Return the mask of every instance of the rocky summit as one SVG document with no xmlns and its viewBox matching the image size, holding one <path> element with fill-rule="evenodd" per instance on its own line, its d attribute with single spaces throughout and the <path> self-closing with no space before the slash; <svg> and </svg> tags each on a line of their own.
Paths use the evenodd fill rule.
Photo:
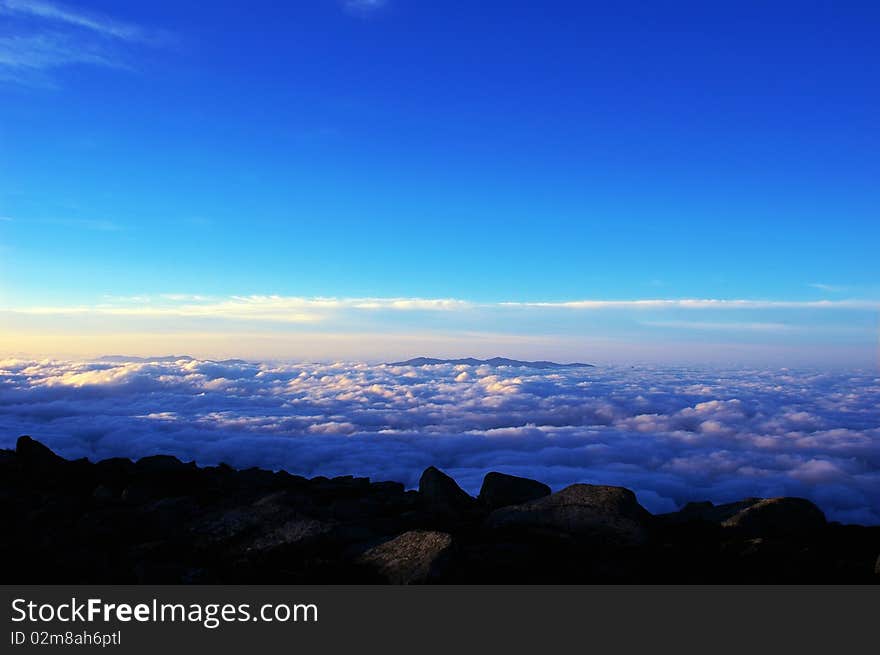
<svg viewBox="0 0 880 655">
<path fill-rule="evenodd" d="M 407 490 L 399 482 L 350 477 L 308 479 L 287 473 L 255 469 L 237 470 L 225 465 L 202 467 L 163 455 L 133 461 L 118 458 L 96 462 L 64 459 L 30 437 L 20 437 L 15 450 L 0 450 L 0 512 L 5 533 L 0 545 L 0 578 L 5 584 L 76 583 L 385 583 L 389 584 L 486 583 L 880 583 L 880 527 L 831 524 L 814 504 L 801 498 L 751 498 L 730 504 L 691 503 L 673 514 L 653 515 L 640 506 L 633 491 L 623 488 L 578 483 L 554 493 L 543 483 L 497 472 L 487 474 L 478 498 L 467 495 L 450 476 L 431 466 L 422 475 L 418 490 Z"/>
</svg>

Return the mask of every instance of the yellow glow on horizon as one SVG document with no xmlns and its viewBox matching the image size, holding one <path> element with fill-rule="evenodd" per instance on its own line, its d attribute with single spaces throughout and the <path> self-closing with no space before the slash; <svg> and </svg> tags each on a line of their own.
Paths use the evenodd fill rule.
<svg viewBox="0 0 880 655">
<path fill-rule="evenodd" d="M 0 357 L 19 356 L 34 357 L 89 358 L 114 354 L 137 356 L 159 356 L 177 354 L 209 359 L 230 358 L 324 360 L 333 359 L 374 361 L 409 357 L 426 354 L 441 356 L 480 355 L 493 356 L 510 352 L 524 357 L 547 352 L 548 347 L 558 351 L 563 343 L 547 337 L 488 334 L 466 334 L 456 335 L 416 334 L 214 333 L 196 332 L 84 334 L 0 332 Z"/>
<path fill-rule="evenodd" d="M 261 333 L 203 332 L 98 332 L 71 334 L 44 331 L 0 331 L 0 358 L 55 359 L 90 359 L 106 355 L 148 356 L 187 355 L 201 359 L 228 359 L 310 361 L 361 361 L 374 363 L 424 356 L 447 358 L 470 356 L 484 358 L 499 356 L 533 360 L 578 361 L 597 364 L 648 364 L 673 365 L 706 364 L 760 366 L 790 366 L 794 365 L 871 368 L 878 363 L 875 347 L 838 345 L 824 349 L 818 359 L 814 348 L 806 350 L 795 345 L 692 342 L 627 341 L 607 338 L 549 335 L 523 335 L 465 332 L 451 334 L 435 333 Z"/>
</svg>

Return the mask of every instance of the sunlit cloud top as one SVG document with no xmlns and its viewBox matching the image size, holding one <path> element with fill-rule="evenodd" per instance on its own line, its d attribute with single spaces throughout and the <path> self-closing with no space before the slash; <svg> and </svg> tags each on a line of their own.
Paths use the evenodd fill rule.
<svg viewBox="0 0 880 655">
<path fill-rule="evenodd" d="M 413 487 L 428 464 L 442 467 L 474 494 L 487 470 L 498 470 L 543 480 L 557 489 L 574 482 L 627 485 L 652 511 L 671 511 L 692 500 L 734 501 L 749 496 L 795 495 L 813 499 L 835 520 L 880 524 L 880 378 L 875 374 L 791 371 L 608 367 L 540 371 L 532 369 L 461 365 L 401 366 L 354 364 L 290 364 L 174 358 L 150 361 L 115 358 L 94 361 L 0 360 L 0 447 L 13 447 L 16 434 L 34 434 L 67 457 L 140 457 L 154 453 L 171 454 L 208 465 L 223 461 L 238 467 L 259 466 L 312 476 L 356 473 L 380 479 L 393 478 Z"/>
</svg>

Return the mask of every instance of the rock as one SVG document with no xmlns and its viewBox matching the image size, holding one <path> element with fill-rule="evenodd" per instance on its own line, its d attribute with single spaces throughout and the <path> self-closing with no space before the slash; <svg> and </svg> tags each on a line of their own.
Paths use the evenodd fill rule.
<svg viewBox="0 0 880 655">
<path fill-rule="evenodd" d="M 462 490 L 458 485 L 455 480 L 438 469 L 432 466 L 424 471 L 419 480 L 419 493 L 422 498 L 432 504 L 445 505 L 457 509 L 466 509 L 473 505 L 474 499 Z"/>
<path fill-rule="evenodd" d="M 138 517 L 117 507 L 105 506 L 95 508 L 78 516 L 75 531 L 79 538 L 94 545 L 94 549 L 97 553 L 120 542 L 135 538 L 147 528 L 147 523 Z M 56 534 L 55 539 L 61 539 Z M 97 557 L 93 553 L 92 558 Z"/>
<path fill-rule="evenodd" d="M 335 519 L 344 522 L 354 522 L 368 520 L 373 517 L 381 514 L 387 505 L 380 499 L 368 497 L 358 497 L 356 498 L 344 498 L 331 503 L 326 506 L 327 512 Z"/>
<path fill-rule="evenodd" d="M 512 505 L 520 504 L 541 498 L 551 494 L 550 487 L 538 481 L 497 472 L 490 472 L 484 478 L 478 499 L 482 504 L 491 509 Z"/>
<path fill-rule="evenodd" d="M 634 492 L 621 487 L 574 484 L 556 493 L 528 503 L 497 509 L 487 518 L 486 525 L 490 528 L 526 529 L 555 532 L 593 539 L 608 545 L 622 545 L 642 543 L 647 537 L 647 528 L 653 516 L 638 504 Z"/>
<path fill-rule="evenodd" d="M 121 493 L 120 498 L 124 503 L 131 505 L 141 505 L 161 498 L 167 496 L 166 487 L 163 485 L 146 482 L 135 482 L 126 486 Z"/>
<path fill-rule="evenodd" d="M 370 484 L 370 479 L 367 477 L 356 477 L 352 475 L 344 475 L 332 478 L 331 482 L 337 485 L 357 489 L 362 489 L 368 487 Z"/>
<path fill-rule="evenodd" d="M 96 471 L 100 476 L 112 478 L 116 479 L 128 476 L 135 470 L 135 464 L 130 460 L 126 458 L 111 458 L 98 461 L 94 466 Z"/>
<path fill-rule="evenodd" d="M 215 544 L 234 541 L 243 538 L 251 542 L 270 533 L 274 529 L 289 522 L 309 518 L 300 516 L 291 503 L 292 495 L 284 491 L 269 494 L 250 504 L 222 507 L 215 511 L 199 518 L 192 523 L 190 528 L 202 543 Z M 268 542 L 274 540 L 280 543 L 282 537 L 274 538 L 268 540 L 262 549 L 269 548 Z"/>
<path fill-rule="evenodd" d="M 743 509 L 722 523 L 723 527 L 735 530 L 745 536 L 752 537 L 785 536 L 813 531 L 825 527 L 826 521 L 824 514 L 811 502 L 805 499 L 790 497 L 781 497 L 761 500 Z"/>
<path fill-rule="evenodd" d="M 190 531 L 198 537 L 200 541 L 210 544 L 219 544 L 237 539 L 249 532 L 254 531 L 264 519 L 261 513 L 253 511 L 246 507 L 234 507 L 230 509 L 225 509 L 196 522 L 189 527 Z"/>
<path fill-rule="evenodd" d="M 237 471 L 235 477 L 237 484 L 254 491 L 259 490 L 268 490 L 277 488 L 278 477 L 271 471 L 260 469 L 256 467 L 249 468 Z"/>
<path fill-rule="evenodd" d="M 28 468 L 54 468 L 66 464 L 67 460 L 59 456 L 46 446 L 28 436 L 22 436 L 17 440 L 16 447 L 16 454 L 20 461 Z"/>
<path fill-rule="evenodd" d="M 394 481 L 381 481 L 379 482 L 375 482 L 371 484 L 371 489 L 374 491 L 390 495 L 403 495 L 405 491 L 405 487 L 402 483 Z"/>
<path fill-rule="evenodd" d="M 4 450 L 0 450 L 0 471 L 6 474 L 15 471 L 20 471 L 22 468 L 22 463 L 21 461 L 13 450 Z"/>
<path fill-rule="evenodd" d="M 101 484 L 92 491 L 92 498 L 97 501 L 102 502 L 108 502 L 116 499 L 118 495 L 116 491 L 107 485 Z"/>
<path fill-rule="evenodd" d="M 333 523 L 319 521 L 306 517 L 291 519 L 256 536 L 246 547 L 247 551 L 263 552 L 283 547 L 298 546 L 309 544 L 330 533 L 334 527 Z"/>
<path fill-rule="evenodd" d="M 440 573 L 447 555 L 452 545 L 452 539 L 448 533 L 416 530 L 406 532 L 367 551 L 358 558 L 357 563 L 373 570 L 386 582 L 392 584 L 422 584 L 430 581 Z"/>
<path fill-rule="evenodd" d="M 196 466 L 194 462 L 184 463 L 176 457 L 168 455 L 154 455 L 139 459 L 136 463 L 136 470 L 140 473 L 152 474 L 178 472 L 191 470 L 195 470 Z"/>
<path fill-rule="evenodd" d="M 200 508 L 198 504 L 192 497 L 186 496 L 168 497 L 156 500 L 144 508 L 145 513 L 150 519 L 152 524 L 164 531 L 173 531 L 180 526 L 189 524 L 199 516 Z"/>
<path fill-rule="evenodd" d="M 750 499 L 727 504 L 691 503 L 671 514 L 652 517 L 638 503 L 633 493 L 620 487 L 575 485 L 551 495 L 542 483 L 498 473 L 487 474 L 478 501 L 469 497 L 451 478 L 433 467 L 424 472 L 417 492 L 395 482 L 374 482 L 349 476 L 309 479 L 255 468 L 241 472 L 226 466 L 200 468 L 171 457 L 146 457 L 136 464 L 127 459 L 67 461 L 33 439 L 21 438 L 15 451 L 0 450 L 0 523 L 13 527 L 0 540 L 0 579 L 13 584 L 158 582 L 223 584 L 341 584 L 365 582 L 480 584 L 495 583 L 805 583 L 876 584 L 880 579 L 880 526 L 828 524 L 813 503 L 798 498 Z"/>
<path fill-rule="evenodd" d="M 748 498 L 742 501 L 716 505 L 709 501 L 695 502 L 689 502 L 680 511 L 658 515 L 664 523 L 675 524 L 697 521 L 707 522 L 719 524 L 729 519 L 741 511 L 761 501 L 761 498 Z"/>
</svg>

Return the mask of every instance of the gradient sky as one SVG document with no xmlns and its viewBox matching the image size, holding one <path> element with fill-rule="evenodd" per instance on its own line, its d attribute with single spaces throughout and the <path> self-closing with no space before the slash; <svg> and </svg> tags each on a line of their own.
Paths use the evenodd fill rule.
<svg viewBox="0 0 880 655">
<path fill-rule="evenodd" d="M 151 2 L 0 0 L 0 354 L 157 354 L 186 351 L 199 356 L 379 358 L 421 354 L 542 356 L 583 360 L 877 365 L 880 210 L 880 4 L 864 2 L 436 2 L 425 0 L 304 0 L 297 2 Z"/>
</svg>

